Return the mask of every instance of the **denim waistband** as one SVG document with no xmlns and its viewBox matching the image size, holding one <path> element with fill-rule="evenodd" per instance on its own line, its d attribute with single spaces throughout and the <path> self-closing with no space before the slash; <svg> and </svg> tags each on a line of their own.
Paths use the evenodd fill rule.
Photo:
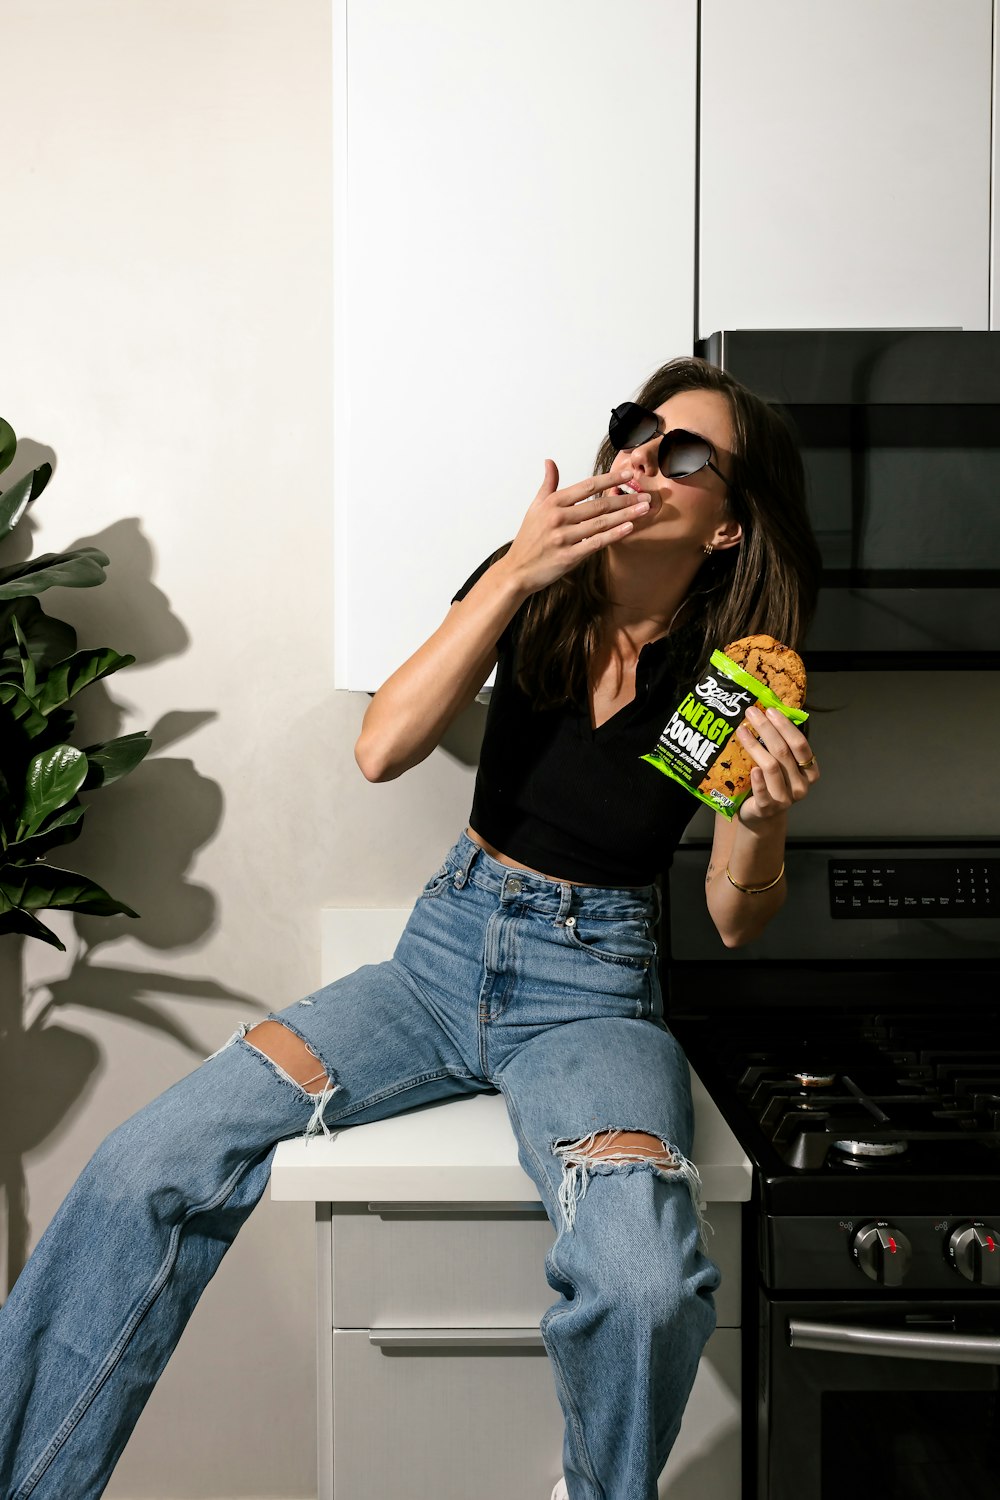
<svg viewBox="0 0 1000 1500">
<path fill-rule="evenodd" d="M 660 891 L 656 885 L 631 888 L 573 884 L 557 880 L 520 868 L 512 868 L 493 858 L 463 831 L 449 852 L 445 862 L 458 877 L 457 884 L 469 883 L 500 894 L 506 898 L 515 896 L 535 910 L 564 917 L 568 914 L 584 912 L 590 915 L 622 919 L 637 916 L 660 918 Z"/>
</svg>

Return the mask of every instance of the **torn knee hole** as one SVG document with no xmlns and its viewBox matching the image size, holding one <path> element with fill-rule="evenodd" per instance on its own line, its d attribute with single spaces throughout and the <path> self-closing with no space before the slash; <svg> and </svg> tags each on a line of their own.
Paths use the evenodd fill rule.
<svg viewBox="0 0 1000 1500">
<path fill-rule="evenodd" d="M 243 1038 L 254 1048 L 265 1055 L 294 1081 L 311 1093 L 321 1093 L 330 1083 L 326 1070 L 322 1067 L 317 1071 L 318 1056 L 304 1041 L 281 1023 L 267 1020 L 249 1028 Z"/>
<path fill-rule="evenodd" d="M 594 1133 L 577 1141 L 555 1142 L 555 1151 L 567 1162 L 584 1162 L 595 1159 L 632 1160 L 646 1157 L 659 1159 L 658 1164 L 668 1169 L 678 1166 L 676 1154 L 666 1141 L 647 1133 L 619 1130 L 607 1130 Z"/>
<path fill-rule="evenodd" d="M 656 1174 L 685 1183 L 690 1195 L 702 1243 L 707 1222 L 704 1218 L 704 1203 L 700 1176 L 694 1164 L 669 1142 L 644 1132 L 605 1129 L 575 1140 L 555 1140 L 552 1149 L 563 1162 L 563 1174 L 558 1196 L 567 1230 L 573 1230 L 577 1205 L 585 1196 L 591 1175 L 633 1171 L 640 1164 L 647 1165 Z"/>
</svg>

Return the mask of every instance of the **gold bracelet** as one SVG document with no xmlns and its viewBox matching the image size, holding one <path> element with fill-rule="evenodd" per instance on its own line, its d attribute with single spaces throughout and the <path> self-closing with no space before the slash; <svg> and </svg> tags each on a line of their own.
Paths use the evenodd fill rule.
<svg viewBox="0 0 1000 1500">
<path fill-rule="evenodd" d="M 781 879 L 784 873 L 785 865 L 784 860 L 778 875 L 770 882 L 764 885 L 753 887 L 740 884 L 732 877 L 727 864 L 725 873 L 731 884 L 738 890 L 746 894 L 758 894 L 773 888 Z"/>
</svg>

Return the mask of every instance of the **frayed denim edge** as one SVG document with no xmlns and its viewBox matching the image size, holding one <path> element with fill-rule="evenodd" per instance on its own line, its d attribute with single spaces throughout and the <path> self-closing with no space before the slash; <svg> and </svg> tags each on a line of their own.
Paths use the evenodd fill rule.
<svg viewBox="0 0 1000 1500">
<path fill-rule="evenodd" d="M 320 1095 L 314 1096 L 281 1068 L 276 1061 L 261 1049 L 248 1042 L 250 1047 L 269 1062 L 278 1075 L 294 1086 L 300 1093 L 310 1098 L 315 1097 L 317 1102 L 302 1137 L 308 1145 L 310 1139 L 321 1132 L 328 1138 L 332 1138 L 334 1134 L 327 1125 L 323 1116 L 326 1105 L 336 1092 L 342 1088 L 342 1084 L 331 1081 L 336 1076 L 333 1069 L 328 1067 L 304 1038 L 293 1032 L 313 1056 L 322 1064 L 327 1077 L 327 1082 Z M 210 1061 L 239 1040 L 246 1040 L 247 1031 L 258 1022 L 242 1023 L 228 1040 L 204 1061 Z M 261 1019 L 277 1019 L 275 1016 Z"/>
<path fill-rule="evenodd" d="M 574 1141 L 553 1144 L 553 1151 L 563 1160 L 564 1170 L 558 1197 L 567 1231 L 573 1231 L 577 1203 L 585 1196 L 592 1172 L 608 1173 L 622 1169 L 651 1168 L 665 1181 L 682 1180 L 686 1183 L 695 1214 L 701 1248 L 707 1252 L 706 1229 L 714 1235 L 714 1228 L 705 1217 L 705 1206 L 702 1181 L 696 1166 L 675 1147 L 660 1137 L 665 1159 L 631 1150 L 604 1153 L 596 1157 L 587 1154 L 598 1136 L 605 1136 L 612 1142 L 623 1133 L 623 1128 L 606 1128 Z"/>
</svg>

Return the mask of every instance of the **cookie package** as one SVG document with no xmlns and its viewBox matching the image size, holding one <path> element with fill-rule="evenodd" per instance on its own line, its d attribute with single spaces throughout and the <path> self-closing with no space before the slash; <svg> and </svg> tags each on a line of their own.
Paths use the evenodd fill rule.
<svg viewBox="0 0 1000 1500">
<path fill-rule="evenodd" d="M 801 706 L 805 699 L 806 673 L 799 654 L 767 635 L 746 637 L 712 653 L 696 684 L 672 713 L 653 751 L 640 757 L 730 820 L 751 791 L 750 773 L 754 762 L 735 735 L 749 707 L 776 708 L 797 725 L 809 718 Z"/>
</svg>

